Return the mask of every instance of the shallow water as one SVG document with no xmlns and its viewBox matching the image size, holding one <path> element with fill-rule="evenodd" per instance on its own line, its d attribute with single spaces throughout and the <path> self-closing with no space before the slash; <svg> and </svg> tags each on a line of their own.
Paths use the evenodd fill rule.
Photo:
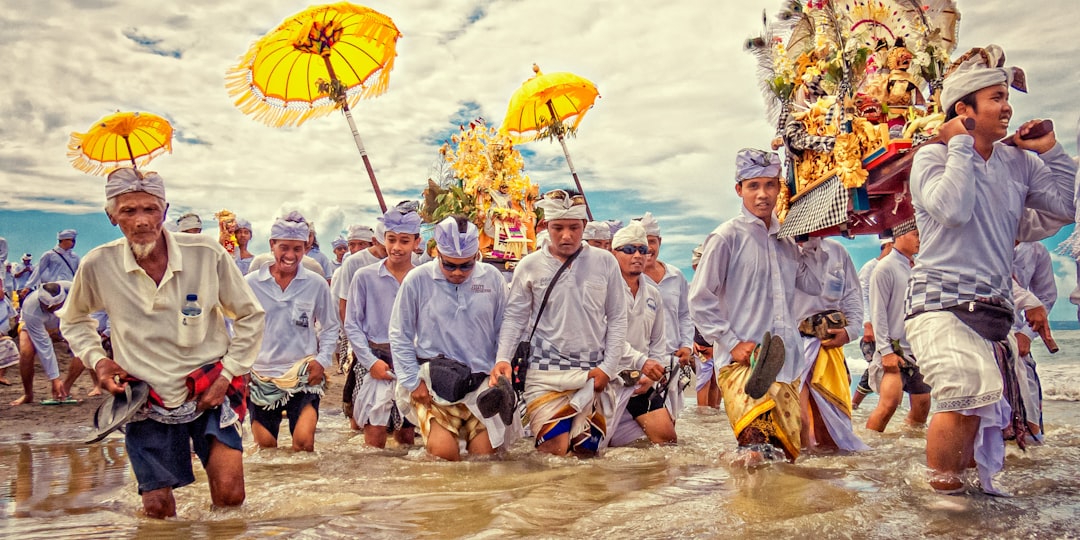
<svg viewBox="0 0 1080 540">
<path fill-rule="evenodd" d="M 903 426 L 901 409 L 884 435 L 862 429 L 876 398 L 871 396 L 855 414 L 856 431 L 874 450 L 862 454 L 802 457 L 797 464 L 774 464 L 750 471 L 728 465 L 735 445 L 726 417 L 721 412 L 688 407 L 678 424 L 680 443 L 672 447 L 641 446 L 609 450 L 603 458 L 584 461 L 538 456 L 523 440 L 503 459 L 448 463 L 430 460 L 421 449 L 368 450 L 339 413 L 322 415 L 314 454 L 298 454 L 284 449 L 255 450 L 247 433 L 245 462 L 247 501 L 239 510 L 211 510 L 205 476 L 196 464 L 197 483 L 177 491 L 179 518 L 161 523 L 139 515 L 140 501 L 119 435 L 99 445 L 82 445 L 87 430 L 0 438 L 0 529 L 7 538 L 94 538 L 99 537 L 210 538 L 286 537 L 290 538 L 513 537 L 727 537 L 787 535 L 849 538 L 930 536 L 956 538 L 1080 537 L 1080 477 L 1080 403 L 1072 401 L 1079 372 L 1072 352 L 1049 357 L 1044 351 L 1036 356 L 1058 399 L 1044 402 L 1048 444 L 1023 452 L 1011 447 L 999 485 L 1015 497 L 993 498 L 978 494 L 958 498 L 933 495 L 924 479 L 924 431 Z M 1080 351 L 1080 331 L 1058 337 L 1064 351 Z M 852 374 L 857 378 L 865 364 L 851 359 Z"/>
</svg>

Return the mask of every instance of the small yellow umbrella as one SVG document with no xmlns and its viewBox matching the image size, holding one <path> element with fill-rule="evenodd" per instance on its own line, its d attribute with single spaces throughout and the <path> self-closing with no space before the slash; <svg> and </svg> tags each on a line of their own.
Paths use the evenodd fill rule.
<svg viewBox="0 0 1080 540">
<path fill-rule="evenodd" d="M 500 130 L 518 144 L 552 136 L 559 140 L 578 191 L 585 196 L 565 142 L 565 133 L 575 131 L 586 113 L 593 105 L 599 95 L 595 84 L 585 78 L 566 72 L 543 74 L 535 63 L 533 69 L 535 75 L 516 90 L 512 97 Z M 590 221 L 592 217 L 586 198 L 586 207 Z"/>
<path fill-rule="evenodd" d="M 402 35 L 389 17 L 366 7 L 343 2 L 309 8 L 287 19 L 274 30 L 253 43 L 237 65 L 229 69 L 226 75 L 226 88 L 240 110 L 273 127 L 300 125 L 308 119 L 327 115 L 339 108 L 344 112 L 381 208 L 385 211 L 386 207 L 373 170 L 350 110 L 360 99 L 378 96 L 386 91 L 396 55 L 396 41 Z"/>
<path fill-rule="evenodd" d="M 105 174 L 112 170 L 129 162 L 134 167 L 144 166 L 160 154 L 172 151 L 171 142 L 173 129 L 169 122 L 160 116 L 143 112 L 118 112 L 98 120 L 86 133 L 71 132 L 68 148 L 68 156 L 75 168 L 91 174 Z"/>
</svg>

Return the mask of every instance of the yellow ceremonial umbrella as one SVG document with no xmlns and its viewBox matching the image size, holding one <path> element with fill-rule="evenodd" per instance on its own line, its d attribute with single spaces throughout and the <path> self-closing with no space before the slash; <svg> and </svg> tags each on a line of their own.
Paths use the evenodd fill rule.
<svg viewBox="0 0 1080 540">
<path fill-rule="evenodd" d="M 171 142 L 173 129 L 169 122 L 160 116 L 143 112 L 118 112 L 98 120 L 86 133 L 71 132 L 68 148 L 68 156 L 75 168 L 91 174 L 106 174 L 112 170 L 129 162 L 134 167 L 144 166 L 160 154 L 172 151 Z"/>
<path fill-rule="evenodd" d="M 565 134 L 576 130 L 584 116 L 599 96 L 596 86 L 589 80 L 568 72 L 543 74 L 535 63 L 533 69 L 535 75 L 516 90 L 512 97 L 500 131 L 517 143 L 521 143 L 554 136 L 560 143 L 578 191 L 585 196 L 565 142 Z M 586 207 L 590 221 L 592 217 L 586 198 Z"/>
<path fill-rule="evenodd" d="M 378 96 L 386 91 L 396 55 L 396 41 L 402 35 L 389 17 L 366 7 L 342 2 L 335 4 L 314 6 L 288 18 L 275 29 L 252 44 L 237 65 L 228 70 L 226 88 L 240 110 L 271 126 L 277 127 L 299 125 L 309 119 L 327 115 L 339 108 L 344 112 L 382 210 L 387 209 L 350 110 L 360 99 Z"/>
</svg>

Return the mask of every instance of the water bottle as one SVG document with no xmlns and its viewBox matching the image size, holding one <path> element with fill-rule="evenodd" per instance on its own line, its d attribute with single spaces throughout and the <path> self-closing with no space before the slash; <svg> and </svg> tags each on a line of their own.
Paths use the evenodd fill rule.
<svg viewBox="0 0 1080 540">
<path fill-rule="evenodd" d="M 842 298 L 845 282 L 843 272 L 841 266 L 833 266 L 828 273 L 826 277 L 826 282 L 822 296 L 829 301 L 838 301 Z"/>
<path fill-rule="evenodd" d="M 186 297 L 186 303 L 182 306 L 181 311 L 182 314 L 187 317 L 194 317 L 201 314 L 202 310 L 197 301 L 199 297 L 195 294 L 188 294 Z"/>
</svg>

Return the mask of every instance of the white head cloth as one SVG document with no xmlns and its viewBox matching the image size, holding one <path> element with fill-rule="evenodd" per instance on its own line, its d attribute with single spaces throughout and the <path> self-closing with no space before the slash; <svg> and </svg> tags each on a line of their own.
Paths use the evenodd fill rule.
<svg viewBox="0 0 1080 540">
<path fill-rule="evenodd" d="M 271 228 L 270 237 L 271 240 L 298 240 L 306 242 L 309 238 L 309 226 L 300 213 L 294 211 L 281 218 L 276 219 Z"/>
<path fill-rule="evenodd" d="M 660 225 L 650 212 L 646 212 L 643 217 L 638 220 L 645 229 L 647 236 L 660 236 Z"/>
<path fill-rule="evenodd" d="M 620 220 L 611 219 L 605 221 L 609 228 L 611 236 L 620 230 L 623 226 L 623 222 Z"/>
<path fill-rule="evenodd" d="M 38 290 L 38 299 L 41 304 L 47 308 L 51 308 L 60 305 L 66 300 L 67 292 L 60 282 L 52 282 L 42 285 Z"/>
<path fill-rule="evenodd" d="M 461 231 L 457 221 L 454 217 L 447 217 L 436 225 L 434 229 L 434 236 L 439 253 L 452 258 L 469 258 L 475 256 L 479 248 L 478 243 L 478 229 L 473 223 L 466 221 L 465 231 Z"/>
<path fill-rule="evenodd" d="M 1005 55 L 1000 46 L 991 44 L 984 48 L 973 48 L 960 59 L 957 68 L 944 78 L 941 97 L 944 112 L 951 111 L 956 103 L 966 95 L 991 86 L 1005 84 L 1023 92 L 1027 92 L 1026 77 L 1022 69 L 1015 67 L 1004 67 Z"/>
<path fill-rule="evenodd" d="M 562 200 L 544 199 L 537 202 L 535 207 L 543 209 L 544 213 L 544 220 L 549 221 L 564 219 L 583 220 L 588 220 L 586 205 L 582 204 L 574 205 L 571 199 Z"/>
<path fill-rule="evenodd" d="M 57 237 L 58 240 L 72 240 L 76 239 L 77 233 L 76 229 L 66 229 L 58 232 Z"/>
<path fill-rule="evenodd" d="M 122 194 L 134 192 L 145 192 L 165 200 L 165 190 L 163 180 L 158 173 L 151 171 L 144 172 L 130 167 L 121 167 L 109 173 L 105 187 L 106 193 L 106 199 L 112 199 Z"/>
<path fill-rule="evenodd" d="M 691 263 L 692 266 L 696 266 L 699 264 L 703 254 L 703 244 L 700 244 L 692 250 Z"/>
<path fill-rule="evenodd" d="M 380 223 L 384 226 L 385 230 L 383 236 L 385 236 L 385 232 L 390 232 L 412 234 L 419 234 L 422 219 L 416 211 L 404 203 L 394 207 L 389 209 L 382 217 L 378 218 Z"/>
<path fill-rule="evenodd" d="M 780 176 L 781 168 L 781 162 L 778 153 L 749 148 L 744 148 L 738 151 L 736 158 L 736 182 L 752 178 L 775 178 Z"/>
<path fill-rule="evenodd" d="M 340 236 L 333 240 L 331 244 L 333 249 L 342 248 L 347 248 L 347 242 L 345 238 Z"/>
<path fill-rule="evenodd" d="M 628 245 L 648 245 L 646 231 L 639 221 L 631 221 L 628 225 L 619 230 L 613 237 L 612 242 L 612 249 L 616 249 Z"/>
<path fill-rule="evenodd" d="M 373 240 L 375 232 L 370 227 L 363 225 L 354 225 L 349 226 L 346 239 L 349 240 L 356 240 L 368 242 L 374 241 Z"/>
<path fill-rule="evenodd" d="M 237 230 L 244 229 L 248 230 L 249 232 L 253 231 L 251 223 L 247 219 L 241 218 L 236 218 L 235 222 Z"/>
<path fill-rule="evenodd" d="M 180 217 L 177 221 L 177 227 L 179 231 L 183 231 L 194 228 L 201 228 L 202 226 L 201 218 L 197 214 L 189 213 Z"/>
<path fill-rule="evenodd" d="M 612 233 L 610 228 L 606 222 L 592 221 L 586 224 L 583 234 L 583 240 L 610 240 L 612 237 Z"/>
</svg>

